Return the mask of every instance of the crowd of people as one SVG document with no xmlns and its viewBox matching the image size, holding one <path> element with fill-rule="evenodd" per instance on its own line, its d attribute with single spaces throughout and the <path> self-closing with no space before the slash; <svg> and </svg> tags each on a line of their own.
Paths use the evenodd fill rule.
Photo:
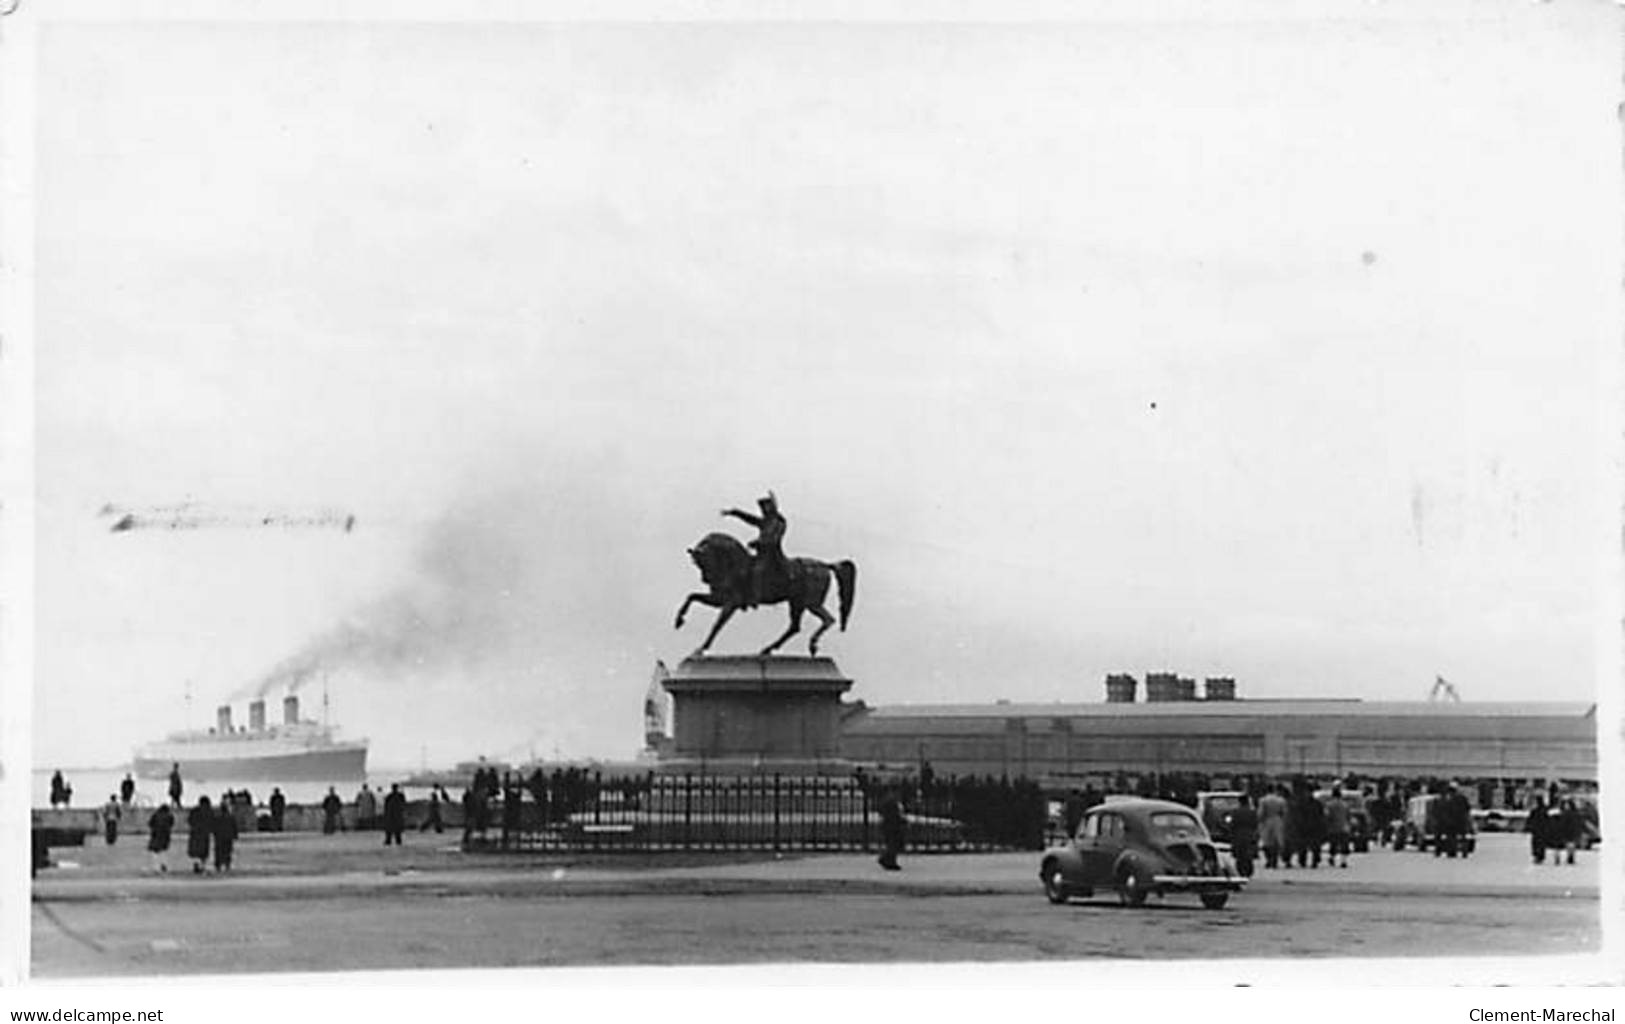
<svg viewBox="0 0 1625 1024">
<path fill-rule="evenodd" d="M 1574 864 L 1576 852 L 1585 843 L 1588 823 L 1578 801 L 1572 797 L 1563 797 L 1554 790 L 1547 795 L 1537 794 L 1529 811 L 1526 827 L 1530 840 L 1531 858 L 1534 864 L 1545 864 L 1548 851 L 1552 854 L 1551 864 Z"/>
<path fill-rule="evenodd" d="M 1251 875 L 1257 862 L 1266 870 L 1348 868 L 1351 855 L 1374 845 L 1427 847 L 1436 857 L 1467 858 L 1475 851 L 1474 805 L 1468 784 L 1436 779 L 1215 778 L 1186 773 L 1105 779 L 1113 788 L 1084 787 L 1066 793 L 1055 821 L 1050 796 L 1031 780 L 987 777 L 938 778 L 927 762 L 905 776 L 871 777 L 860 768 L 853 777 L 880 829 L 882 867 L 896 871 L 910 813 L 957 821 L 970 843 L 1039 850 L 1061 828 L 1070 836 L 1087 810 L 1116 793 L 1161 798 L 1205 809 L 1209 830 L 1229 843 L 1244 874 Z M 558 824 L 609 799 L 615 808 L 635 810 L 651 791 L 651 777 L 601 778 L 575 767 L 520 774 L 483 766 L 475 771 L 460 799 L 463 845 L 490 842 L 489 830 L 499 827 L 501 848 L 514 848 L 528 829 Z M 153 871 L 168 872 L 166 855 L 182 813 L 188 833 L 187 852 L 194 874 L 231 871 L 237 837 L 244 831 L 283 831 L 290 805 L 279 787 L 272 790 L 263 817 L 251 793 L 227 790 L 216 802 L 201 796 L 189 810 L 180 805 L 184 784 L 177 764 L 169 774 L 168 801 L 146 817 Z M 1554 786 L 1499 793 L 1479 783 L 1479 806 L 1496 797 L 1497 808 L 1524 805 L 1532 863 L 1573 864 L 1592 827 L 1580 800 Z M 325 835 L 349 830 L 382 832 L 384 846 L 404 844 L 409 805 L 399 783 L 384 792 L 364 783 L 348 804 L 332 786 L 318 806 Z M 128 774 L 100 811 L 106 844 L 116 844 L 122 822 L 135 813 L 135 782 Z M 416 830 L 444 832 L 451 797 L 440 784 L 431 787 Z M 1217 819 L 1206 805 L 1216 783 L 1229 787 L 1229 801 Z M 72 792 L 59 770 L 51 779 L 53 803 L 67 804 Z"/>
<path fill-rule="evenodd" d="M 1366 780 L 1350 777 L 1326 781 L 1300 776 L 1282 781 L 1256 777 L 1222 780 L 1190 774 L 1117 780 L 1124 793 L 1161 798 L 1197 808 L 1216 786 L 1227 788 L 1234 803 L 1215 816 L 1210 806 L 1206 824 L 1215 836 L 1229 842 L 1245 875 L 1257 860 L 1267 869 L 1348 867 L 1350 854 L 1374 846 L 1429 848 L 1436 858 L 1467 858 L 1476 851 L 1475 802 L 1469 795 L 1476 784 L 1477 806 L 1511 812 L 1513 822 L 1526 807 L 1532 859 L 1544 864 L 1547 851 L 1562 851 L 1571 864 L 1574 851 L 1585 844 L 1589 824 L 1580 801 L 1555 786 L 1498 789 L 1491 783 L 1468 784 L 1435 778 Z M 1091 787 L 1068 794 L 1060 826 L 1070 835 L 1085 810 L 1105 799 L 1104 792 Z"/>
<path fill-rule="evenodd" d="M 215 874 L 232 870 L 236 841 L 242 830 L 239 823 L 246 794 L 227 792 L 217 803 L 202 795 L 186 815 L 187 853 L 194 874 L 203 874 L 209 871 L 211 854 Z M 168 855 L 177 821 L 176 812 L 169 803 L 163 803 L 152 810 L 147 819 L 148 847 L 152 872 L 163 874 L 169 871 Z"/>
</svg>

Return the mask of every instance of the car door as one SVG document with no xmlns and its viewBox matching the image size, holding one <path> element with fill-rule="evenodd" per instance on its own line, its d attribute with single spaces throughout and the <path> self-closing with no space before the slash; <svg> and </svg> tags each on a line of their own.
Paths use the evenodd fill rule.
<svg viewBox="0 0 1625 1024">
<path fill-rule="evenodd" d="M 1079 874 L 1074 878 L 1067 878 L 1070 883 L 1086 888 L 1094 884 L 1090 866 L 1091 856 L 1097 841 L 1100 814 L 1096 813 L 1085 813 L 1078 825 L 1072 841 L 1073 848 L 1077 855 L 1077 859 L 1074 865 Z"/>
<path fill-rule="evenodd" d="M 1123 848 L 1125 839 L 1125 826 L 1122 816 L 1112 811 L 1103 811 L 1095 815 L 1095 831 L 1088 849 L 1082 851 L 1085 873 L 1092 887 L 1108 886 L 1112 883 L 1114 865 Z"/>
</svg>

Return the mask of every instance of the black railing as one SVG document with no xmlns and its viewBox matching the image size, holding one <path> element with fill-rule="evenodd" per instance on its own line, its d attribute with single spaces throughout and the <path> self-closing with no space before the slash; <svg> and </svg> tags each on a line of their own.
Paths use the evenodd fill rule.
<svg viewBox="0 0 1625 1024">
<path fill-rule="evenodd" d="M 925 784 L 885 782 L 863 777 L 655 775 L 609 777 L 576 773 L 533 778 L 523 785 L 509 785 L 471 806 L 464 841 L 470 849 L 589 851 L 854 851 L 875 849 L 879 841 L 879 803 L 886 794 L 900 794 L 907 818 L 906 843 L 910 852 L 1034 849 L 1041 847 L 1047 807 L 1042 793 L 1032 782 L 969 778 L 929 779 Z"/>
</svg>

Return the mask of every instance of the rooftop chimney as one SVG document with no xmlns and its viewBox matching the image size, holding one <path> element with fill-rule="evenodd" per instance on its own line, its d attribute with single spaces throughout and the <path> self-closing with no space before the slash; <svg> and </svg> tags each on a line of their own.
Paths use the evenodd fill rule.
<svg viewBox="0 0 1625 1024">
<path fill-rule="evenodd" d="M 1172 702 L 1178 700 L 1179 681 L 1176 675 L 1172 673 L 1149 673 L 1146 677 L 1146 702 Z"/>
<path fill-rule="evenodd" d="M 1205 701 L 1234 701 L 1236 697 L 1236 683 L 1233 677 L 1208 677 L 1205 681 Z"/>
<path fill-rule="evenodd" d="M 265 727 L 265 703 L 263 699 L 257 699 L 249 704 L 250 724 L 250 729 L 254 731 L 263 731 Z"/>
<path fill-rule="evenodd" d="M 297 696 L 291 695 L 285 697 L 283 704 L 284 708 L 284 723 L 288 725 L 293 725 L 298 723 L 299 719 L 299 702 Z"/>
<path fill-rule="evenodd" d="M 1177 700 L 1189 702 L 1196 700 L 1196 681 L 1192 678 L 1179 677 L 1177 681 Z"/>
<path fill-rule="evenodd" d="M 220 733 L 232 733 L 232 720 L 231 709 L 229 705 L 224 705 L 217 708 L 217 728 Z"/>
<path fill-rule="evenodd" d="M 1107 703 L 1133 703 L 1136 698 L 1137 680 L 1131 674 L 1111 674 L 1106 677 Z"/>
</svg>

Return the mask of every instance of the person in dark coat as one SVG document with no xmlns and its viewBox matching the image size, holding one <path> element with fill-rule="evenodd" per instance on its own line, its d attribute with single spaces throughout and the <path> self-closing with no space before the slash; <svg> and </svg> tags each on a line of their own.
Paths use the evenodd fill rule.
<svg viewBox="0 0 1625 1024">
<path fill-rule="evenodd" d="M 121 801 L 124 805 L 128 805 L 132 802 L 135 792 L 136 786 L 132 777 L 128 772 L 120 784 L 120 793 Z"/>
<path fill-rule="evenodd" d="M 147 847 L 151 856 L 153 870 L 157 873 L 167 873 L 168 868 L 164 856 L 171 844 L 171 837 L 175 819 L 173 813 L 167 804 L 160 804 L 149 817 L 148 822 L 149 837 Z"/>
<path fill-rule="evenodd" d="M 1291 830 L 1296 850 L 1298 866 L 1319 868 L 1321 859 L 1321 848 L 1325 838 L 1324 808 L 1308 786 L 1295 792 L 1291 805 Z"/>
<path fill-rule="evenodd" d="M 1253 874 L 1258 848 L 1259 819 L 1250 795 L 1243 792 L 1239 799 L 1238 806 L 1229 814 L 1229 827 L 1233 854 L 1238 870 L 1242 876 L 1250 878 Z"/>
<path fill-rule="evenodd" d="M 402 845 L 405 825 L 406 798 L 401 792 L 398 784 L 392 784 L 390 791 L 385 797 L 383 803 L 383 815 L 384 845 Z"/>
<path fill-rule="evenodd" d="M 108 801 L 103 805 L 101 813 L 104 826 L 105 843 L 112 846 L 117 841 L 122 810 L 115 795 L 110 794 Z"/>
<path fill-rule="evenodd" d="M 471 785 L 465 791 L 462 797 L 463 816 L 464 824 L 462 842 L 466 845 L 470 843 L 477 822 L 478 812 L 476 805 L 480 799 L 479 792 Z"/>
<path fill-rule="evenodd" d="M 1466 837 L 1471 828 L 1470 804 L 1457 783 L 1452 783 L 1436 800 L 1441 838 L 1435 849 L 1435 856 L 1441 853 L 1450 858 L 1467 855 Z"/>
<path fill-rule="evenodd" d="M 183 793 L 183 783 L 177 762 L 172 764 L 172 769 L 169 775 L 168 788 L 168 796 L 173 806 L 180 807 Z"/>
<path fill-rule="evenodd" d="M 505 779 L 501 824 L 501 844 L 505 850 L 513 846 L 521 829 L 522 801 L 523 789 L 511 779 Z"/>
<path fill-rule="evenodd" d="M 1530 839 L 1530 853 L 1533 864 L 1544 864 L 1551 837 L 1551 818 L 1543 794 L 1537 793 L 1532 796 L 1533 803 L 1527 815 L 1525 827 Z"/>
<path fill-rule="evenodd" d="M 287 801 L 285 795 L 281 793 L 280 788 L 276 787 L 273 791 L 269 799 L 271 830 L 277 832 L 283 831 Z"/>
<path fill-rule="evenodd" d="M 187 855 L 193 862 L 193 874 L 202 874 L 206 868 L 210 852 L 214 813 L 208 797 L 202 796 L 195 807 L 188 814 L 187 823 L 189 834 L 188 838 Z"/>
<path fill-rule="evenodd" d="M 1074 789 L 1068 793 L 1063 805 L 1063 827 L 1065 836 L 1069 839 L 1074 836 L 1087 808 L 1082 794 L 1078 790 Z"/>
<path fill-rule="evenodd" d="M 215 814 L 213 823 L 214 861 L 216 873 L 220 873 L 231 869 L 233 862 L 234 845 L 239 833 L 236 817 L 231 806 L 223 802 Z"/>
<path fill-rule="evenodd" d="M 343 804 L 335 789 L 331 786 L 321 805 L 324 813 L 323 833 L 329 835 L 342 828 L 342 821 L 340 816 L 343 808 Z"/>
<path fill-rule="evenodd" d="M 1555 833 L 1560 838 L 1565 854 L 1565 863 L 1571 865 L 1575 864 L 1575 854 L 1583 841 L 1586 829 L 1586 820 L 1577 803 L 1572 797 L 1562 801 Z"/>
<path fill-rule="evenodd" d="M 878 859 L 880 866 L 887 871 L 901 870 L 897 858 L 903 850 L 905 842 L 906 819 L 901 797 L 894 787 L 886 792 L 879 805 L 882 851 Z"/>
</svg>

